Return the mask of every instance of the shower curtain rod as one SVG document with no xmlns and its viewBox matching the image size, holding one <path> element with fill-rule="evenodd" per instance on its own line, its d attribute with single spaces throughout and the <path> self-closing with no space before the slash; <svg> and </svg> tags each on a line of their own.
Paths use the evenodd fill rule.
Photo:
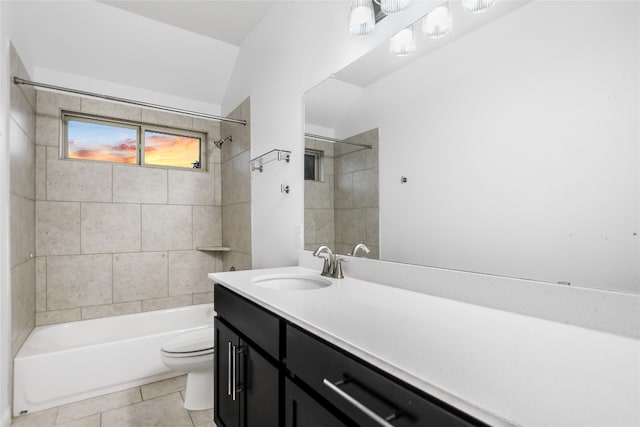
<svg viewBox="0 0 640 427">
<path fill-rule="evenodd" d="M 193 111 L 170 107 L 144 102 L 90 92 L 68 88 L 42 83 L 22 79 L 14 76 L 13 80 L 14 84 L 21 85 L 26 85 L 44 88 L 61 92 L 66 92 L 86 96 L 98 98 L 121 103 L 130 104 L 160 110 L 182 114 L 212 120 L 235 123 L 245 125 L 247 124 L 246 120 L 235 119 L 208 114 Z"/>
<path fill-rule="evenodd" d="M 314 134 L 306 133 L 305 132 L 305 137 L 312 139 L 320 140 L 329 142 L 346 144 L 363 147 L 364 148 L 372 149 L 372 145 L 350 142 L 338 139 Z"/>
</svg>

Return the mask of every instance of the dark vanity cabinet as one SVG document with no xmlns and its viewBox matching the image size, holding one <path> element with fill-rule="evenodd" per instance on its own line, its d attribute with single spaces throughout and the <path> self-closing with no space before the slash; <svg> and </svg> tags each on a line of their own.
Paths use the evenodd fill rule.
<svg viewBox="0 0 640 427">
<path fill-rule="evenodd" d="M 269 313 L 223 288 L 216 289 L 216 308 L 218 315 L 215 320 L 214 395 L 215 420 L 218 427 L 275 427 L 281 425 L 279 413 L 279 399 L 281 383 L 279 376 L 279 340 L 280 320 Z"/>
<path fill-rule="evenodd" d="M 218 285 L 216 289 L 216 302 L 215 399 L 215 421 L 219 427 L 252 426 L 318 427 L 365 426 L 417 427 L 422 426 L 455 427 L 481 426 L 485 424 L 419 390 L 415 389 L 373 366 L 305 331 L 225 288 Z"/>
</svg>

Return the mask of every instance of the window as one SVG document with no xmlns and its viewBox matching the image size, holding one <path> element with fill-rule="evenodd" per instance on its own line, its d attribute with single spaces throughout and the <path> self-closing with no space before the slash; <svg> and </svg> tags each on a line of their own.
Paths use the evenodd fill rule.
<svg viewBox="0 0 640 427">
<path fill-rule="evenodd" d="M 323 153 L 320 151 L 306 149 L 304 157 L 304 180 L 319 181 L 321 180 L 321 166 L 323 157 Z"/>
<path fill-rule="evenodd" d="M 63 113 L 64 135 L 64 158 L 146 165 L 200 169 L 204 155 L 206 135 L 202 133 L 143 124 L 133 123 L 89 116 Z"/>
</svg>

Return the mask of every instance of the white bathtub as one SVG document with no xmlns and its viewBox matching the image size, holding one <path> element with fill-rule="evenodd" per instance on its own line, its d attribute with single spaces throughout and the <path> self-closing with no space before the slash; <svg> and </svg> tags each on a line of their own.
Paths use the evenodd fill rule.
<svg viewBox="0 0 640 427">
<path fill-rule="evenodd" d="M 15 417 L 24 411 L 33 412 L 175 376 L 176 372 L 166 368 L 160 360 L 160 345 L 181 333 L 211 326 L 213 321 L 213 304 L 203 304 L 171 309 L 36 327 L 30 335 L 15 358 L 14 369 L 14 399 L 13 412 Z"/>
</svg>

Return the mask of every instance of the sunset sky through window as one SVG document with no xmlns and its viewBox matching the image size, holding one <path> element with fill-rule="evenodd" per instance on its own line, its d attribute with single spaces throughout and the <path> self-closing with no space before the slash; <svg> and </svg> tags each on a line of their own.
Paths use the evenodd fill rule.
<svg viewBox="0 0 640 427">
<path fill-rule="evenodd" d="M 70 119 L 67 123 L 68 153 L 68 158 L 83 159 L 134 164 L 138 163 L 137 150 L 138 129 L 104 123 L 90 122 Z M 200 138 L 176 135 L 155 131 L 145 130 L 144 135 L 144 164 L 192 168 L 194 162 L 200 162 Z"/>
</svg>

